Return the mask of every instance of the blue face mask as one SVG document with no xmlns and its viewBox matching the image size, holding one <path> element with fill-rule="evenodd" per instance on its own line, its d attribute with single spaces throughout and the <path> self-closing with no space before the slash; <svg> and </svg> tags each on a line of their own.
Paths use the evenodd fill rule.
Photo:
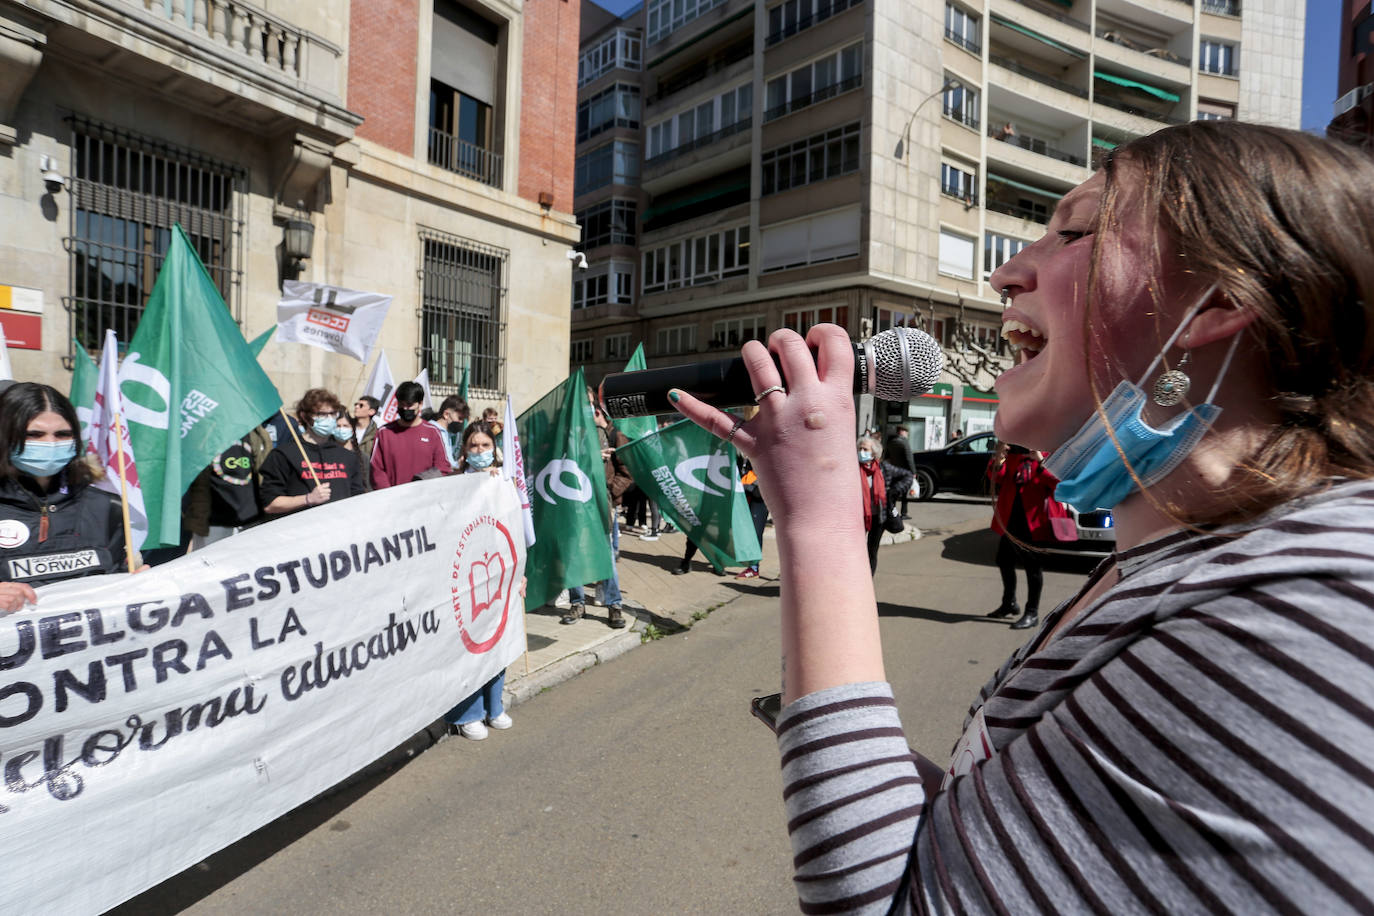
<svg viewBox="0 0 1374 916">
<path fill-rule="evenodd" d="M 313 421 L 312 428 L 313 433 L 319 438 L 324 439 L 334 436 L 337 426 L 337 417 L 318 417 Z"/>
<path fill-rule="evenodd" d="M 485 469 L 489 467 L 493 464 L 495 456 L 494 451 L 479 451 L 471 450 L 466 453 L 466 462 L 468 466 L 478 469 Z"/>
<path fill-rule="evenodd" d="M 1059 447 L 1042 463 L 1045 469 L 1059 480 L 1054 497 L 1082 512 L 1114 508 L 1138 488 L 1132 470 L 1145 488 L 1157 483 L 1178 467 L 1220 415 L 1222 409 L 1212 402 L 1241 339 L 1236 335 L 1206 400 L 1155 429 L 1141 416 L 1148 397 L 1142 386 L 1123 379 L 1074 436 Z M 1214 285 L 1189 313 L 1144 374 L 1142 384 L 1212 292 Z"/>
<path fill-rule="evenodd" d="M 873 453 L 868 450 L 858 450 L 858 456 L 860 463 L 867 463 L 873 460 Z"/>
<path fill-rule="evenodd" d="M 353 431 L 345 427 L 338 427 L 336 423 L 336 426 L 332 433 L 334 438 L 341 442 L 346 442 L 353 438 Z"/>
<path fill-rule="evenodd" d="M 37 442 L 28 442 L 20 449 L 13 451 L 10 456 L 10 462 L 16 468 L 35 477 L 50 477 L 56 475 L 76 457 L 76 444 L 74 440 L 49 443 Z"/>
</svg>

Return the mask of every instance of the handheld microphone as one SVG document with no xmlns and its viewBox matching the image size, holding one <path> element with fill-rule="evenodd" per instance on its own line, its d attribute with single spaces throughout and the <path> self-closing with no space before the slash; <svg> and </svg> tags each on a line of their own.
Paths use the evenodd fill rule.
<svg viewBox="0 0 1374 916">
<path fill-rule="evenodd" d="M 737 357 L 662 368 L 610 374 L 603 379 L 598 393 L 609 417 L 615 419 L 675 412 L 667 396 L 670 389 L 681 389 L 718 408 L 737 407 L 755 403 L 752 383 L 742 358 Z M 944 364 L 941 348 L 927 333 L 911 328 L 897 327 L 887 330 L 864 342 L 853 344 L 855 358 L 853 392 L 859 394 L 871 393 L 885 400 L 903 402 L 932 389 Z"/>
</svg>

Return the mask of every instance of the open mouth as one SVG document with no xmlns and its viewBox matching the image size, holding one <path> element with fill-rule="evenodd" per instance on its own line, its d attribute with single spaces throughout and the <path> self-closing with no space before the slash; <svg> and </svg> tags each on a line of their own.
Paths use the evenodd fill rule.
<svg viewBox="0 0 1374 916">
<path fill-rule="evenodd" d="M 1001 335 L 1013 349 L 1018 365 L 1028 361 L 1038 355 L 1044 347 L 1046 342 L 1044 335 L 1036 329 L 1021 321 L 1014 319 L 1005 319 L 1001 327 Z"/>
</svg>

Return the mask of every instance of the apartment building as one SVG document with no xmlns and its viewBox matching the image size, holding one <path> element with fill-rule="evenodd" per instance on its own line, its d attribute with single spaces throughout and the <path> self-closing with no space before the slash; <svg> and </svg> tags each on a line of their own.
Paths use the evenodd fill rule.
<svg viewBox="0 0 1374 916">
<path fill-rule="evenodd" d="M 1334 104 L 1333 117 L 1327 129 L 1327 136 L 1374 148 L 1374 5 L 1363 0 L 1343 0 L 1340 27 L 1338 97 Z"/>
<path fill-rule="evenodd" d="M 722 356 L 782 326 L 804 331 L 817 322 L 839 322 L 858 340 L 895 325 L 921 326 L 942 342 L 949 368 L 934 392 L 910 404 L 860 403 L 860 425 L 907 425 L 917 446 L 943 443 L 951 432 L 990 429 L 997 402 L 990 383 L 1008 358 L 999 337 L 1000 303 L 985 279 L 993 269 L 1041 234 L 1060 196 L 1087 177 L 1095 151 L 1192 118 L 1239 118 L 1297 127 L 1300 115 L 1303 3 L 1298 0 L 1158 0 L 651 0 L 619 19 L 584 0 L 579 85 L 576 208 L 589 269 L 574 279 L 571 359 L 595 377 L 618 369 L 642 340 L 652 366 Z"/>
<path fill-rule="evenodd" d="M 398 381 L 427 368 L 437 394 L 454 391 L 466 370 L 475 402 L 494 402 L 508 392 L 527 405 L 563 378 L 569 334 L 568 251 L 579 235 L 573 216 L 573 150 L 559 140 L 573 132 L 579 30 L 576 8 L 563 0 L 278 0 L 266 5 L 226 0 L 0 0 L 0 306 L 16 376 L 67 389 L 76 347 L 97 348 L 106 326 L 131 340 L 175 222 L 185 228 L 247 337 L 273 327 L 283 279 L 298 279 L 394 295 L 380 341 Z M 360 390 L 366 369 L 355 360 L 295 344 L 270 344 L 261 359 L 289 405 L 309 386 L 324 385 L 349 399 Z"/>
</svg>

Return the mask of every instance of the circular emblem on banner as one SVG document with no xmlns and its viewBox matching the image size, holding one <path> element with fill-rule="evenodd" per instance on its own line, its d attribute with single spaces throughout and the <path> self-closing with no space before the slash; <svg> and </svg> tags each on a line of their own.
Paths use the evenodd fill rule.
<svg viewBox="0 0 1374 916">
<path fill-rule="evenodd" d="M 505 526 L 493 516 L 483 514 L 471 521 L 464 530 L 457 548 L 451 574 L 451 595 L 454 612 L 463 644 L 473 654 L 486 653 L 498 643 L 507 625 L 511 604 L 519 585 L 517 579 L 517 558 L 514 540 Z"/>
<path fill-rule="evenodd" d="M 16 548 L 26 543 L 30 537 L 30 530 L 28 526 L 17 520 L 7 519 L 0 521 L 0 548 L 9 549 Z"/>
</svg>

